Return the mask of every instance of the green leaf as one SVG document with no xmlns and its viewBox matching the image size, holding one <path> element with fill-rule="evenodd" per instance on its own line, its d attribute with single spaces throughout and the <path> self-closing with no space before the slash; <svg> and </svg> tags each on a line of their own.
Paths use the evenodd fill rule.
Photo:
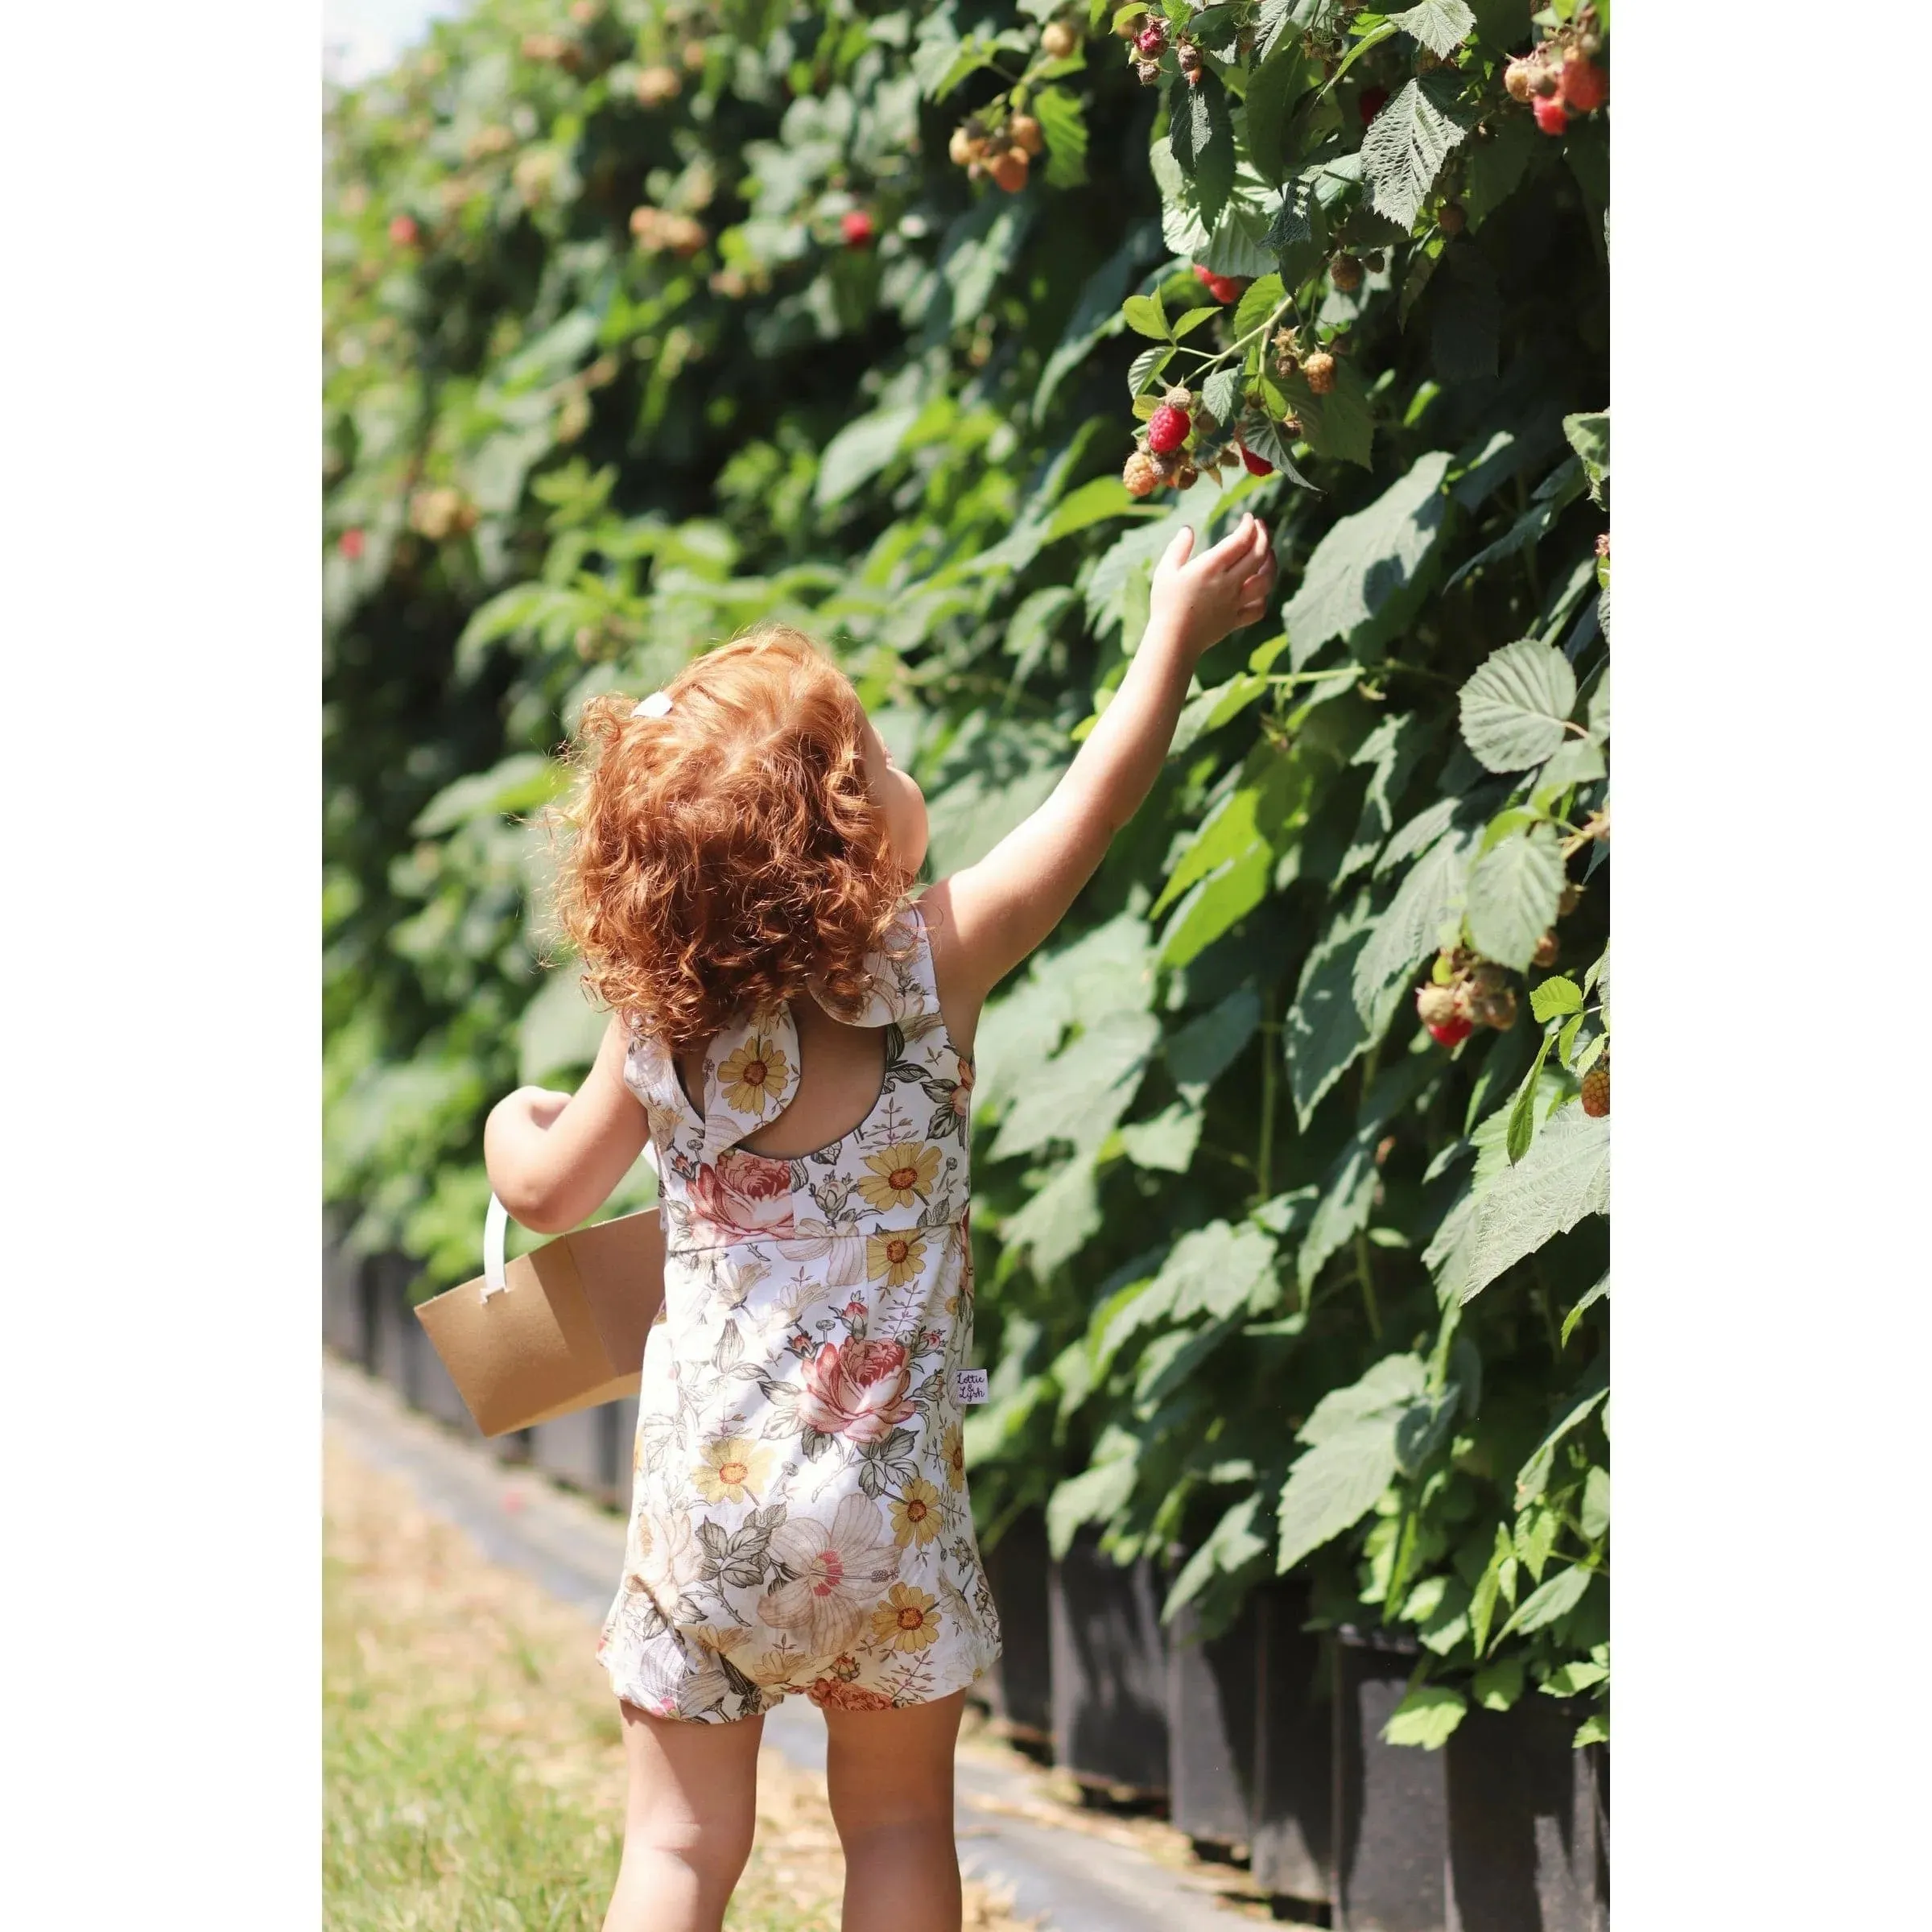
<svg viewBox="0 0 1932 1932">
<path fill-rule="evenodd" d="M 1592 1467 L 1587 1476 L 1579 1509 L 1579 1524 L 1586 1538 L 1593 1542 L 1600 1541 L 1609 1532 L 1611 1518 L 1611 1494 L 1609 1471 L 1600 1467 Z"/>
<path fill-rule="evenodd" d="M 1585 1566 L 1574 1565 L 1556 1572 L 1540 1585 L 1517 1606 L 1494 1640 L 1496 1643 L 1513 1633 L 1525 1634 L 1556 1622 L 1581 1601 L 1596 1572 Z"/>
<path fill-rule="evenodd" d="M 863 415 L 848 423 L 836 435 L 821 455 L 813 493 L 815 504 L 822 510 L 839 504 L 886 469 L 898 453 L 906 434 L 921 412 L 919 404 L 909 404 Z"/>
<path fill-rule="evenodd" d="M 1523 1509 L 1542 1496 L 1554 1466 L 1555 1451 L 1568 1435 L 1583 1424 L 1608 1396 L 1607 1360 L 1600 1356 L 1579 1379 L 1571 1393 L 1567 1409 L 1547 1431 L 1517 1473 L 1515 1485 L 1515 1507 Z"/>
<path fill-rule="evenodd" d="M 1162 965 L 1173 968 L 1187 965 L 1263 902 L 1270 891 L 1276 860 L 1269 845 L 1257 840 L 1189 889 L 1162 933 L 1158 958 Z"/>
<path fill-rule="evenodd" d="M 1461 1284 L 1459 1298 L 1466 1302 L 1509 1267 L 1591 1213 L 1607 1213 L 1609 1203 L 1609 1123 L 1608 1118 L 1592 1119 L 1577 1104 L 1567 1104 L 1546 1122 L 1524 1161 L 1495 1176 L 1475 1196 L 1467 1278 Z"/>
<path fill-rule="evenodd" d="M 1284 1021 L 1283 1044 L 1288 1063 L 1290 1092 L 1302 1129 L 1306 1130 L 1315 1106 L 1357 1056 L 1385 1030 L 1401 994 L 1399 985 L 1389 999 L 1387 1010 L 1364 1019 L 1353 997 L 1356 960 L 1373 939 L 1375 922 L 1371 897 L 1364 891 L 1332 922 L 1306 960 L 1294 1001 Z"/>
<path fill-rule="evenodd" d="M 1244 378 L 1239 367 L 1227 367 L 1216 370 L 1208 378 L 1202 390 L 1204 408 L 1216 420 L 1224 424 L 1232 421 L 1240 407 Z"/>
<path fill-rule="evenodd" d="M 1592 502 L 1600 506 L 1604 501 L 1602 488 L 1609 474 L 1609 416 L 1608 411 L 1569 415 L 1563 420 L 1565 435 L 1582 464 Z"/>
<path fill-rule="evenodd" d="M 1327 394 L 1315 394 L 1298 371 L 1273 389 L 1284 397 L 1289 410 L 1302 423 L 1303 439 L 1315 455 L 1370 468 L 1374 420 L 1360 371 L 1352 359 L 1344 358 L 1338 361 L 1335 386 Z"/>
<path fill-rule="evenodd" d="M 1153 345 L 1137 354 L 1129 367 L 1129 384 L 1130 394 L 1137 398 L 1141 397 L 1172 358 L 1175 352 L 1173 344 L 1162 342 Z"/>
<path fill-rule="evenodd" d="M 1068 494 L 1055 508 L 1041 535 L 1041 547 L 1104 521 L 1137 514 L 1140 507 L 1116 477 L 1102 477 L 1092 479 Z"/>
<path fill-rule="evenodd" d="M 1518 188 L 1547 141 L 1526 114 L 1498 116 L 1492 122 L 1493 138 L 1472 142 L 1467 152 L 1465 182 L 1462 199 L 1469 230 L 1473 233 Z"/>
<path fill-rule="evenodd" d="M 1299 42 L 1290 42 L 1272 50 L 1249 75 L 1245 101 L 1247 151 L 1256 171 L 1270 186 L 1279 187 L 1284 177 L 1284 140 L 1290 108 L 1311 83 L 1312 75 Z"/>
<path fill-rule="evenodd" d="M 1566 1346 L 1587 1309 L 1608 1294 L 1611 1278 L 1607 1274 L 1581 1297 L 1566 1317 L 1560 1332 L 1560 1343 Z"/>
<path fill-rule="evenodd" d="M 1390 1744 L 1438 1749 L 1445 1743 L 1467 1714 L 1468 1701 L 1463 1694 L 1447 1686 L 1426 1684 L 1411 1687 L 1390 1715 L 1381 1735 Z"/>
<path fill-rule="evenodd" d="M 1263 460 L 1272 464 L 1282 476 L 1298 487 L 1315 489 L 1294 462 L 1292 448 L 1282 427 L 1260 409 L 1249 408 L 1242 414 L 1239 433 L 1245 447 Z"/>
<path fill-rule="evenodd" d="M 1453 70 L 1440 70 L 1410 81 L 1377 115 L 1364 135 L 1360 149 L 1364 177 L 1373 187 L 1373 208 L 1406 230 L 1412 226 L 1449 152 L 1467 134 L 1470 119 L 1458 98 L 1466 77 Z"/>
<path fill-rule="evenodd" d="M 1489 771 L 1507 774 L 1543 763 L 1564 744 L 1567 720 L 1576 696 L 1575 673 L 1561 650 L 1527 638 L 1505 646 L 1492 653 L 1460 688 L 1459 711 L 1462 734 L 1478 761 Z"/>
<path fill-rule="evenodd" d="M 1179 83 L 1171 90 L 1170 142 L 1173 156 L 1191 181 L 1200 221 L 1211 232 L 1215 229 L 1234 184 L 1235 150 L 1233 130 L 1224 85 L 1212 68 L 1203 67 L 1192 86 Z"/>
<path fill-rule="evenodd" d="M 1373 1509 L 1397 1473 L 1393 1419 L 1386 1415 L 1372 1418 L 1348 1426 L 1307 1450 L 1291 1468 L 1278 1507 L 1277 1572 L 1285 1574 L 1316 1549 L 1351 1528 Z"/>
<path fill-rule="evenodd" d="M 1476 28 L 1476 17 L 1465 0 L 1420 0 L 1422 3 L 1388 17 L 1391 24 L 1412 36 L 1436 55 L 1447 59 Z"/>
<path fill-rule="evenodd" d="M 1028 1254 L 1035 1274 L 1043 1277 L 1076 1255 L 1100 1228 L 1101 1217 L 1092 1162 L 1084 1155 L 1068 1162 L 1035 1191 L 1022 1208 L 1004 1220 L 999 1231 L 1005 1243 L 1014 1251 Z"/>
<path fill-rule="evenodd" d="M 1168 1296 L 1171 1319 L 1179 1323 L 1203 1311 L 1217 1319 L 1232 1315 L 1274 1274 L 1276 1250 L 1274 1237 L 1249 1221 L 1234 1225 L 1218 1220 L 1183 1236 L 1170 1251 L 1154 1280 L 1155 1290 Z"/>
<path fill-rule="evenodd" d="M 1359 632 L 1416 579 L 1444 528 L 1447 502 L 1441 487 L 1451 459 L 1448 452 L 1437 450 L 1419 456 L 1407 473 L 1366 509 L 1339 520 L 1327 530 L 1310 558 L 1299 587 L 1282 614 L 1290 642 L 1290 663 L 1300 670 L 1326 642 Z"/>
<path fill-rule="evenodd" d="M 1022 1089 L 1003 1117 L 989 1156 L 995 1161 L 1042 1150 L 1060 1141 L 1090 1153 L 1108 1137 L 1132 1102 L 1160 1030 L 1158 1018 L 1146 1012 L 1125 1009 L 1100 1016 L 1042 1067 L 1040 1079 Z"/>
<path fill-rule="evenodd" d="M 1139 334 L 1166 342 L 1172 334 L 1158 293 L 1150 295 L 1137 294 L 1125 299 L 1121 311 L 1129 326 Z"/>
<path fill-rule="evenodd" d="M 1080 185 L 1086 179 L 1085 159 L 1088 142 L 1083 104 L 1078 97 L 1056 86 L 1038 89 L 1031 97 L 1031 111 L 1039 122 L 1046 144 L 1048 162 L 1046 177 L 1049 186 L 1064 188 Z"/>
<path fill-rule="evenodd" d="M 1539 1022 L 1546 1022 L 1561 1014 L 1579 1013 L 1584 1004 L 1583 995 L 1573 980 L 1560 974 L 1544 980 L 1532 991 L 1530 1004 L 1533 1014 Z"/>
<path fill-rule="evenodd" d="M 1259 328 L 1282 302 L 1284 292 L 1281 275 L 1272 272 L 1253 281 L 1242 295 L 1236 308 L 1232 325 L 1234 335 L 1238 338 Z"/>
<path fill-rule="evenodd" d="M 1124 1505 L 1132 1494 L 1137 1475 L 1137 1462 L 1131 1454 L 1122 1454 L 1062 1481 L 1047 1499 L 1046 1518 L 1050 1550 L 1056 1560 L 1065 1558 L 1080 1528 L 1090 1521 L 1104 1521 Z"/>
<path fill-rule="evenodd" d="M 1353 1384 L 1329 1391 L 1322 1397 L 1298 1432 L 1296 1439 L 1310 1447 L 1320 1444 L 1373 1417 L 1384 1417 L 1391 1423 L 1410 1405 L 1422 1396 L 1427 1386 L 1428 1364 L 1418 1355 L 1406 1352 L 1382 1357 Z"/>
<path fill-rule="evenodd" d="M 1525 1671 L 1524 1658 L 1519 1653 L 1487 1663 L 1476 1673 L 1471 1685 L 1472 1694 L 1482 1708 L 1497 1712 L 1509 1711 L 1519 1699 L 1524 1684 Z"/>
<path fill-rule="evenodd" d="M 1468 881 L 1467 917 L 1470 936 L 1477 950 L 1488 959 L 1520 972 L 1530 968 L 1538 943 L 1556 919 L 1565 873 L 1559 840 L 1553 827 L 1540 824 L 1505 838 L 1479 860 Z"/>
<path fill-rule="evenodd" d="M 1506 1156 L 1512 1165 L 1520 1162 L 1528 1152 L 1534 1139 L 1536 1125 L 1536 1108 L 1542 1068 L 1551 1049 L 1552 1036 L 1546 1031 L 1530 1067 L 1520 1087 L 1510 1108 L 1505 1136 Z"/>
<path fill-rule="evenodd" d="M 1164 1051 L 1169 1072 L 1183 1096 L 1198 1105 L 1216 1080 L 1235 1060 L 1256 1033 L 1261 1017 L 1261 1001 L 1254 987 L 1244 985 L 1228 993 L 1214 1006 L 1192 1018 L 1168 1038 Z"/>
<path fill-rule="evenodd" d="M 1190 1166 L 1200 1136 L 1203 1117 L 1199 1108 L 1177 1100 L 1148 1121 L 1125 1125 L 1119 1129 L 1121 1142 L 1127 1158 L 1141 1169 L 1184 1174 Z"/>
<path fill-rule="evenodd" d="M 1453 831 L 1436 842 L 1408 871 L 1354 965 L 1352 993 L 1364 1022 L 1388 1007 L 1392 990 L 1399 990 L 1417 964 L 1436 948 L 1443 925 L 1461 913 L 1464 901 L 1468 861 L 1473 835 Z"/>
<path fill-rule="evenodd" d="M 1264 1500 L 1259 1491 L 1249 1493 L 1230 1508 L 1179 1572 L 1161 1611 L 1163 1621 L 1170 1620 L 1200 1591 L 1215 1575 L 1239 1571 L 1267 1550 L 1267 1539 L 1254 1531 L 1253 1522 Z"/>
<path fill-rule="evenodd" d="M 1591 1744 L 1608 1743 L 1610 1735 L 1608 1713 L 1605 1711 L 1593 1713 L 1579 1725 L 1572 1739 L 1572 1748 L 1580 1749 Z"/>
</svg>

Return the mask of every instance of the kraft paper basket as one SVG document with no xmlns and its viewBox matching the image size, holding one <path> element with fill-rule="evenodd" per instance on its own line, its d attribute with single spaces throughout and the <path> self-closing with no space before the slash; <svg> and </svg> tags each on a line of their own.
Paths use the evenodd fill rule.
<svg viewBox="0 0 1932 1932">
<path fill-rule="evenodd" d="M 493 1195 L 485 1228 L 485 1275 L 418 1305 L 415 1311 L 482 1434 L 493 1437 L 638 1393 L 647 1331 L 659 1314 L 663 1294 L 663 1238 L 658 1210 L 654 1208 L 564 1236 L 506 1264 L 504 1249 L 508 1215 Z"/>
</svg>

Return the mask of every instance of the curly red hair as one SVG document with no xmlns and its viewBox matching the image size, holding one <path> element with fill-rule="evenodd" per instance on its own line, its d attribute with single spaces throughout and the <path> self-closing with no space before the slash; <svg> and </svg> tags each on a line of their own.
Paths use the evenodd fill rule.
<svg viewBox="0 0 1932 1932">
<path fill-rule="evenodd" d="M 803 634 L 770 625 L 694 659 L 666 689 L 671 708 L 661 716 L 634 716 L 634 699 L 606 695 L 585 708 L 575 753 L 581 778 L 559 817 L 570 835 L 556 891 L 559 925 L 580 954 L 584 979 L 601 1001 L 679 1051 L 719 1032 L 737 1011 L 797 1000 L 815 983 L 832 1005 L 856 1009 L 869 989 L 868 955 L 894 950 L 889 938 L 913 877 L 890 857 L 885 819 L 864 772 L 864 712 L 851 683 Z"/>
</svg>

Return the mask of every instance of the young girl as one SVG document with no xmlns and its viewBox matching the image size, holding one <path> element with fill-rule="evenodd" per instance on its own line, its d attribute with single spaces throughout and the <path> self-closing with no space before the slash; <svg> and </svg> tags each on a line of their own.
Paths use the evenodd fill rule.
<svg viewBox="0 0 1932 1932">
<path fill-rule="evenodd" d="M 630 1773 L 624 1852 L 605 1932 L 716 1932 L 751 1845 L 762 1713 L 796 1691 L 825 1711 L 829 1799 L 846 1858 L 844 1932 L 956 1932 L 962 1908 L 953 1834 L 952 1756 L 964 1690 L 998 1655 L 1001 1639 L 968 1508 L 956 1380 L 971 1344 L 968 1126 L 975 1026 L 990 990 L 1051 932 L 1153 783 L 1202 652 L 1265 609 L 1274 572 L 1267 534 L 1251 517 L 1198 559 L 1184 530 L 1159 562 L 1146 633 L 1112 701 L 1050 799 L 980 861 L 910 898 L 928 836 L 922 793 L 890 758 L 848 681 L 797 633 L 769 630 L 704 655 L 642 704 L 603 698 L 586 711 L 587 774 L 567 817 L 575 833 L 560 886 L 562 920 L 613 1019 L 593 1070 L 574 1096 L 524 1088 L 493 1109 L 485 1135 L 489 1178 L 511 1216 L 543 1232 L 573 1228 L 601 1205 L 650 1139 L 659 1169 L 667 1247 L 665 1306 L 645 1353 L 625 1571 L 597 1647 L 619 1699 Z"/>
</svg>

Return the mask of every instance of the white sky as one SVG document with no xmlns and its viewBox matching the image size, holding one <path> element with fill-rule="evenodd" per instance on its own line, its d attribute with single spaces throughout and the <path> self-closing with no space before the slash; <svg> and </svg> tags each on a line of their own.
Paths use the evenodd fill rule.
<svg viewBox="0 0 1932 1932">
<path fill-rule="evenodd" d="M 390 66 L 398 55 L 422 39 L 431 19 L 452 17 L 464 10 L 465 0 L 323 0 L 324 69 L 332 78 L 352 85 Z"/>
</svg>

